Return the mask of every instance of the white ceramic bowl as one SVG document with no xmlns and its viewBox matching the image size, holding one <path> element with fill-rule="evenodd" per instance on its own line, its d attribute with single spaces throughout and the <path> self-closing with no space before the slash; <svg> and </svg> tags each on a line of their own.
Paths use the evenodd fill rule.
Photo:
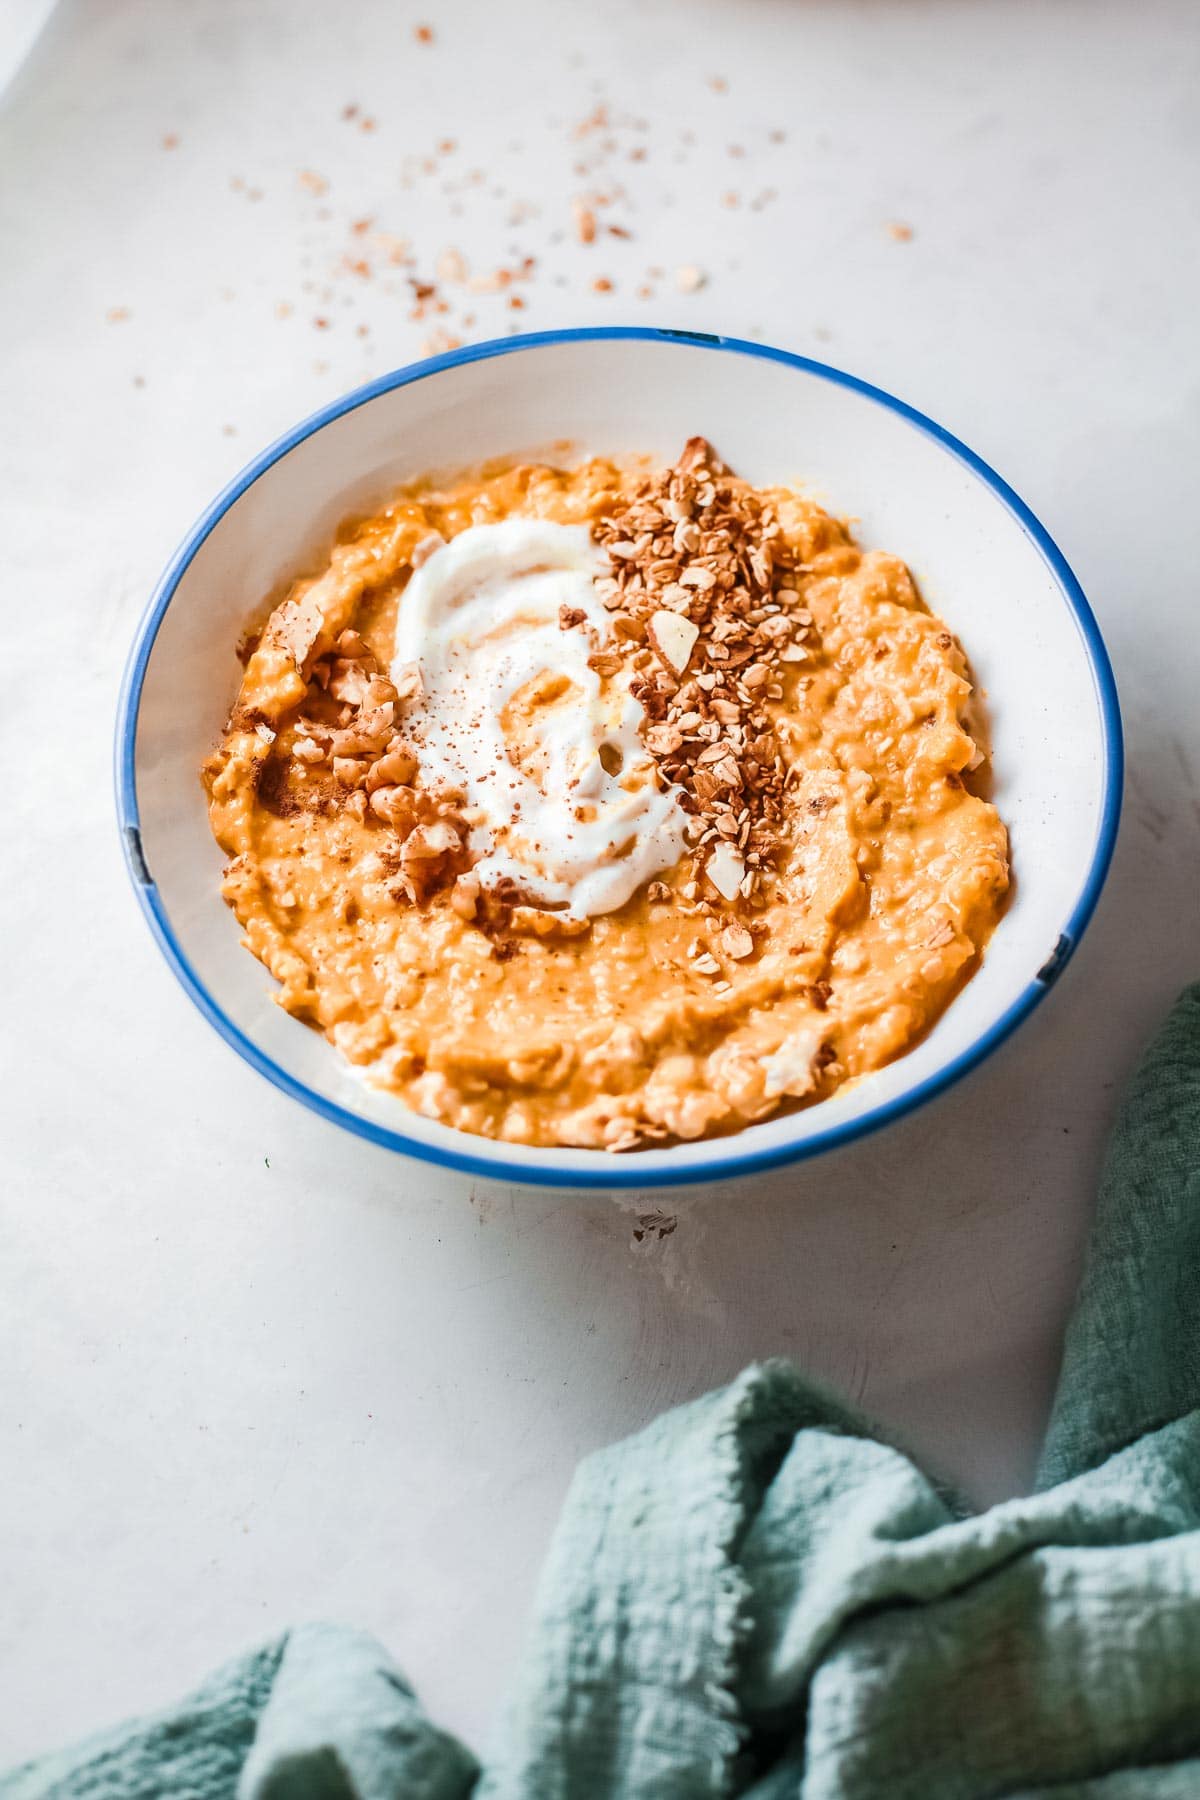
<svg viewBox="0 0 1200 1800">
<path fill-rule="evenodd" d="M 164 574 L 136 637 L 121 699 L 117 735 L 118 806 L 130 870 L 142 908 L 172 968 L 210 1022 L 253 1067 L 318 1113 L 378 1144 L 481 1175 L 562 1186 L 644 1187 L 727 1177 L 840 1146 L 912 1110 L 977 1064 L 1030 1013 L 1065 965 L 1092 913 L 1111 858 L 1122 790 L 1122 733 L 1112 672 L 1093 614 L 1055 544 L 1014 493 L 966 447 L 913 409 L 857 379 L 797 356 L 739 341 L 683 332 L 614 329 L 540 334 L 470 347 L 387 375 L 313 416 L 263 453 L 207 508 Z M 977 973 L 929 1035 L 901 1059 L 813 1108 L 751 1126 L 734 1137 L 617 1157 L 590 1150 L 543 1150 L 488 1142 L 419 1117 L 351 1075 L 329 1043 L 273 1005 L 271 977 L 240 945 L 238 926 L 218 895 L 222 857 L 209 832 L 198 766 L 217 740 L 240 675 L 233 646 L 263 597 L 312 564 L 346 515 L 366 510 L 406 476 L 569 440 L 579 453 L 644 451 L 668 459 L 695 433 L 705 434 L 739 473 L 758 483 L 797 480 L 831 511 L 856 516 L 860 540 L 906 558 L 927 601 L 961 637 L 991 707 L 996 803 L 1010 830 L 1016 892 Z"/>
</svg>

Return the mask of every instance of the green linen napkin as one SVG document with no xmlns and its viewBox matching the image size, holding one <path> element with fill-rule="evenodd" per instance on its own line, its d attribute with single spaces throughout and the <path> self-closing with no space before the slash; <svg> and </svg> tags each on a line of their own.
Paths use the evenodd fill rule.
<svg viewBox="0 0 1200 1800">
<path fill-rule="evenodd" d="M 1200 1795 L 1200 1239 L 1200 985 L 1184 994 L 1138 1072 L 1114 1136 L 1035 1495 L 972 1517 L 855 1415 L 781 1364 L 764 1365 L 580 1466 L 541 1582 L 533 1631 L 499 1749 L 486 1768 L 424 1719 L 407 1684 L 373 1641 L 335 1626 L 304 1626 L 228 1666 L 180 1706 L 24 1767 L 0 1782 L 3 1800 L 110 1800 L 165 1795 L 223 1800 L 677 1800 L 746 1795 L 755 1800 L 1035 1800 L 1193 1800 Z"/>
</svg>

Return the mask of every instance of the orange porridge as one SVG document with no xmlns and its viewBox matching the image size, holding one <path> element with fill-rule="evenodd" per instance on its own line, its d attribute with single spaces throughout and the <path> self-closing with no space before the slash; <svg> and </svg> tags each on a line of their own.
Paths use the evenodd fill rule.
<svg viewBox="0 0 1200 1800">
<path fill-rule="evenodd" d="M 459 1129 L 517 1143 L 629 1148 L 734 1131 L 779 1109 L 814 1103 L 907 1050 L 942 1012 L 981 957 L 1008 892 L 1007 831 L 971 781 L 985 760 L 970 725 L 971 686 L 963 650 L 921 600 L 901 560 L 857 547 L 844 526 L 789 488 L 754 489 L 727 470 L 704 439 L 693 439 L 671 469 L 596 459 L 569 470 L 528 463 L 402 491 L 378 516 L 346 528 L 322 572 L 297 584 L 245 650 L 244 679 L 221 745 L 205 767 L 213 832 L 229 859 L 222 890 L 289 1013 L 321 1030 L 362 1075 L 420 1112 Z"/>
</svg>

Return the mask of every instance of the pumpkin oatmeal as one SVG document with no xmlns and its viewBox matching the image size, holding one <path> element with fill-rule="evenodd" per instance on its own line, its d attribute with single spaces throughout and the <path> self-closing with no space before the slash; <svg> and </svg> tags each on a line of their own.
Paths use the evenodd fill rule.
<svg viewBox="0 0 1200 1800">
<path fill-rule="evenodd" d="M 221 745 L 205 767 L 213 832 L 229 858 L 222 890 L 289 1013 L 321 1030 L 365 1078 L 447 1126 L 512 1142 L 624 1149 L 733 1131 L 783 1108 L 813 1104 L 907 1050 L 940 1015 L 981 957 L 1008 892 L 1007 833 L 995 810 L 969 783 L 985 759 L 972 728 L 966 657 L 893 555 L 859 549 L 844 526 L 790 488 L 754 489 L 727 470 L 705 440 L 693 438 L 671 469 L 596 459 L 566 470 L 531 463 L 402 491 L 378 516 L 345 529 L 321 573 L 296 585 L 243 650 L 244 679 Z"/>
</svg>

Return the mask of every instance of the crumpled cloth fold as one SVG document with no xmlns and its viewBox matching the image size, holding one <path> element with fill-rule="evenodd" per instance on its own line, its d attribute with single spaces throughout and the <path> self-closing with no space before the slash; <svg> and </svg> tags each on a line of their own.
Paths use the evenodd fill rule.
<svg viewBox="0 0 1200 1800">
<path fill-rule="evenodd" d="M 407 1683 L 377 1643 L 340 1626 L 304 1626 L 228 1665 L 180 1705 L 31 1763 L 0 1780 L 4 1800 L 119 1800 L 164 1795 L 209 1800 L 497 1800 L 899 1800 L 1184 1800 L 1200 1793 L 1200 985 L 1183 994 L 1134 1078 L 1110 1146 L 1090 1248 L 1034 1494 L 972 1516 L 867 1422 L 782 1363 L 752 1367 L 728 1387 L 663 1416 L 634 1438 L 589 1457 L 576 1474 L 540 1584 L 533 1629 L 498 1746 L 485 1766 L 425 1719 Z"/>
</svg>

